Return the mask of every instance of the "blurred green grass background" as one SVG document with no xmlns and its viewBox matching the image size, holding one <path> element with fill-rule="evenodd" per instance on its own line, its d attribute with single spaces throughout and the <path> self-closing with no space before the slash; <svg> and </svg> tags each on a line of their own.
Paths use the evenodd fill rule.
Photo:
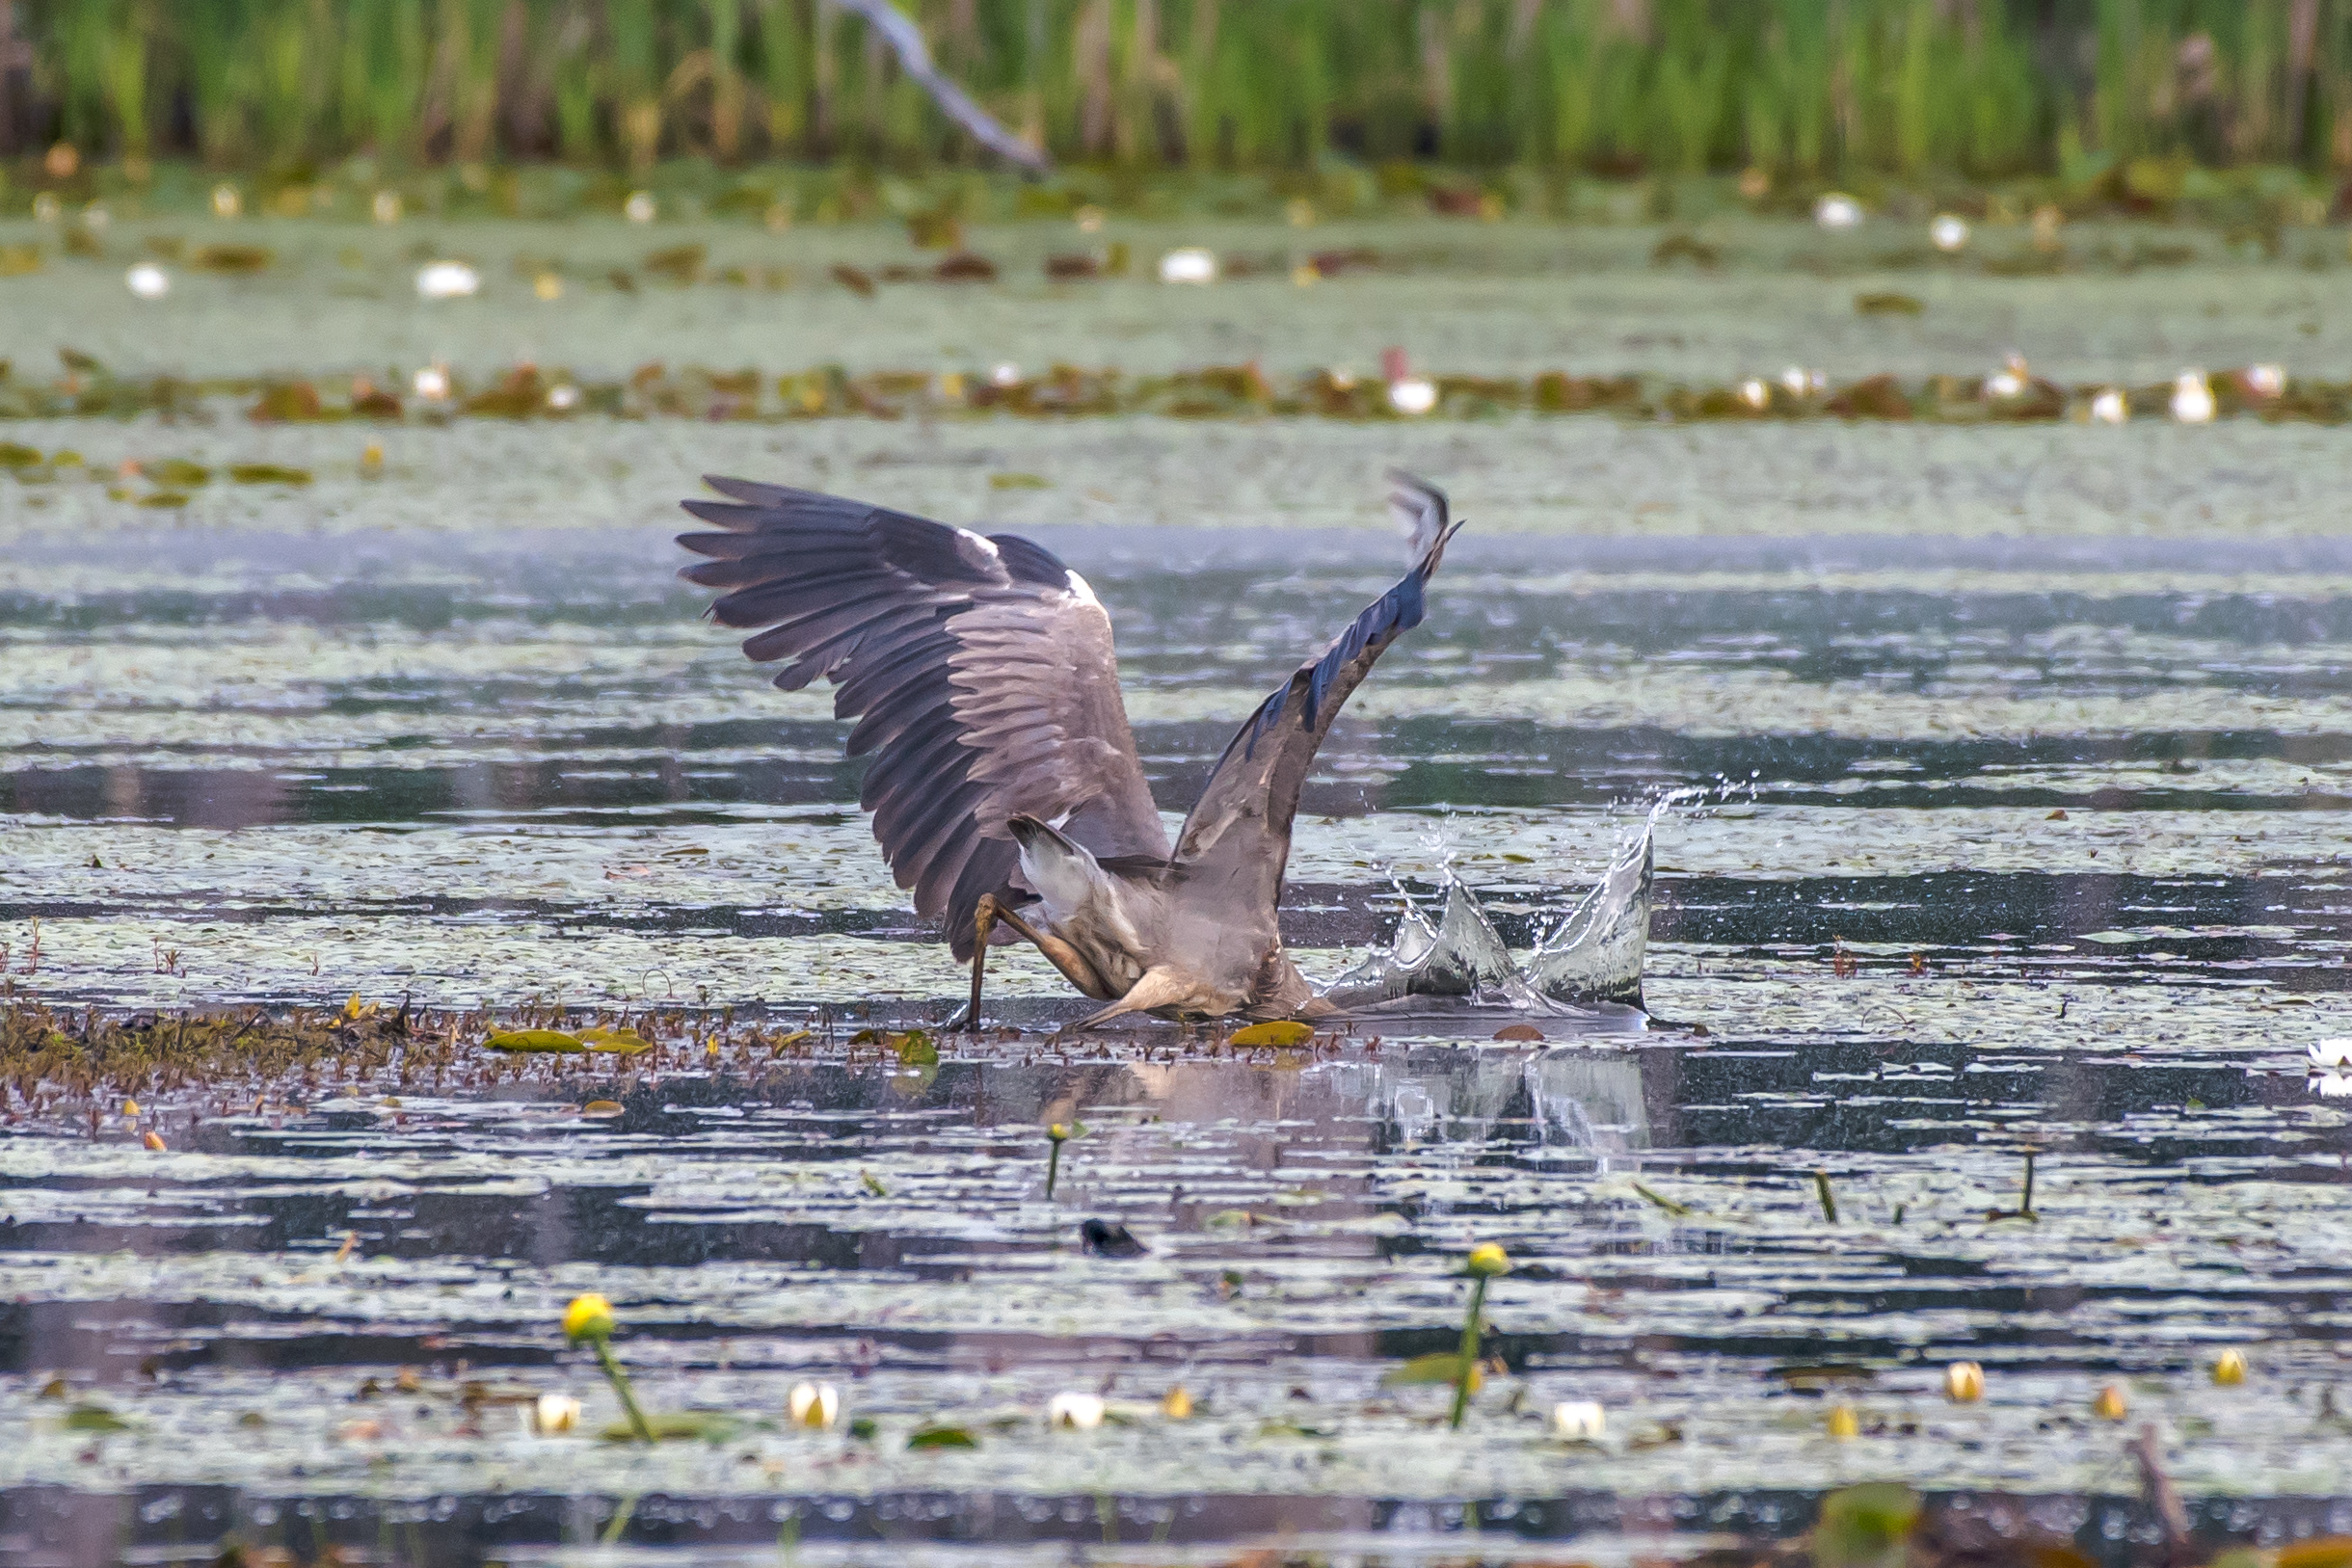
<svg viewBox="0 0 2352 1568">
<path fill-rule="evenodd" d="M 1529 206 L 1575 176 L 1666 177 L 1750 171 L 1751 190 L 1793 191 L 1824 180 L 1976 184 L 2044 175 L 2150 210 L 2194 196 L 2200 171 L 2291 169 L 2323 197 L 2352 165 L 2352 0 L 902 0 L 945 69 L 1001 120 L 1063 162 L 1115 173 L 1359 170 L 1370 196 L 1422 195 L 1421 165 L 1474 172 L 1470 191 Z M 134 185 L 159 158 L 299 181 L 354 157 L 387 172 L 545 162 L 643 177 L 664 161 L 833 163 L 903 173 L 973 162 L 974 154 L 859 15 L 815 0 L 0 0 L 0 152 L 17 160 L 5 199 L 17 204 L 99 162 L 126 168 Z M 61 141 L 75 157 L 41 160 Z"/>
</svg>

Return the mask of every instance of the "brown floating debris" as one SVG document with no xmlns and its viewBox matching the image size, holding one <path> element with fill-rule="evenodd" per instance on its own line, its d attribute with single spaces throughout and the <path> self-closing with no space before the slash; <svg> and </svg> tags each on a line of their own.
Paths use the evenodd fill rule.
<svg viewBox="0 0 2352 1568">
<path fill-rule="evenodd" d="M 939 280 L 949 282 L 978 281 L 994 281 L 998 276 L 998 269 L 994 263 L 974 252 L 960 252 L 942 259 L 932 274 Z"/>
<path fill-rule="evenodd" d="M 835 264 L 829 269 L 831 277 L 844 287 L 863 297 L 871 298 L 875 292 L 875 283 L 873 278 L 862 269 L 845 264 Z"/>
</svg>

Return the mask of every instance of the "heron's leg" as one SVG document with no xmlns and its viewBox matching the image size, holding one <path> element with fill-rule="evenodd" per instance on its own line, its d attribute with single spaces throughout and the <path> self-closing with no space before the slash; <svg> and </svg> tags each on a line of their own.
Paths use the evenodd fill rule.
<svg viewBox="0 0 2352 1568">
<path fill-rule="evenodd" d="M 1100 999 L 1108 999 L 1117 995 L 1102 979 L 1084 954 L 1062 938 L 1035 928 L 1009 907 L 997 903 L 994 907 L 994 918 L 1012 928 L 1016 933 L 1035 945 L 1069 982 L 1083 995 Z"/>
<path fill-rule="evenodd" d="M 983 894 L 978 901 L 976 914 L 976 940 L 972 967 L 971 999 L 959 1024 L 976 1034 L 980 1025 L 980 1004 L 987 952 L 993 928 L 1000 913 L 994 894 Z"/>
</svg>

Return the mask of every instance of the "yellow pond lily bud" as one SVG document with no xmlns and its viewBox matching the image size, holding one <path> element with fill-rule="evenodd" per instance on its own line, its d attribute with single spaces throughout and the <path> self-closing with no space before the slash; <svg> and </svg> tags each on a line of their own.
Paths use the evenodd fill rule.
<svg viewBox="0 0 2352 1568">
<path fill-rule="evenodd" d="M 1981 1366 L 1973 1362 L 1957 1362 L 1945 1368 L 1944 1388 L 1947 1398 L 1956 1403 L 1971 1403 L 1982 1399 L 1985 1390 L 1985 1378 Z"/>
<path fill-rule="evenodd" d="M 582 1409 L 581 1401 L 563 1394 L 545 1394 L 538 1397 L 533 1413 L 535 1430 L 542 1436 L 561 1435 L 575 1430 Z"/>
<path fill-rule="evenodd" d="M 1836 1441 L 1849 1441 L 1858 1438 L 1860 1430 L 1858 1412 L 1851 1405 L 1840 1404 L 1830 1407 L 1826 1419 L 1826 1429 L 1829 1437 Z"/>
<path fill-rule="evenodd" d="M 563 1329 L 568 1338 L 575 1341 L 585 1339 L 602 1339 L 608 1337 L 616 1327 L 610 1301 L 601 1294 L 592 1292 L 583 1294 L 574 1299 L 564 1315 Z"/>
<path fill-rule="evenodd" d="M 2128 1405 L 2125 1391 L 2121 1384 L 2108 1384 L 2100 1389 L 2093 1402 L 2093 1412 L 2098 1418 L 2112 1422 L 2122 1422 L 2128 1414 Z"/>
<path fill-rule="evenodd" d="M 2211 1368 L 2211 1377 L 2215 1384 L 2226 1387 L 2241 1385 L 2246 1379 L 2247 1364 L 2241 1352 L 2234 1348 L 2224 1350 Z"/>
<path fill-rule="evenodd" d="M 1491 1278 L 1509 1272 L 1510 1265 L 1507 1253 L 1499 1244 L 1488 1242 L 1474 1247 L 1468 1256 L 1465 1265 L 1470 1274 Z"/>
<path fill-rule="evenodd" d="M 1189 1420 L 1193 1412 L 1193 1401 L 1186 1388 L 1180 1384 L 1171 1388 L 1163 1398 L 1162 1405 L 1163 1415 L 1169 1420 L 1178 1421 Z"/>
</svg>

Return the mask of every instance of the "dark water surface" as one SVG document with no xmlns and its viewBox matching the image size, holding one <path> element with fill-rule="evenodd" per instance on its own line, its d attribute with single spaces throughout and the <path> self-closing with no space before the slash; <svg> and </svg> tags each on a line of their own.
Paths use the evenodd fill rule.
<svg viewBox="0 0 2352 1568">
<path fill-rule="evenodd" d="M 2148 1421 L 2210 1540 L 2352 1530 L 2352 1125 L 2308 1048 L 2352 1028 L 2344 989 L 2352 697 L 2352 542 L 2330 534 L 1840 532 L 1570 538 L 1527 519 L 1460 539 L 1424 626 L 1360 694 L 1307 791 L 1285 922 L 1310 971 L 1333 974 L 1451 866 L 1524 947 L 1662 797 L 1649 1018 L 1498 1046 L 1491 1020 L 1363 1028 L 1338 1056 L 1200 1061 L 1165 1035 L 1056 1050 L 1033 1032 L 917 1070 L 723 1060 L 697 1074 L 552 1079 L 486 1095 L 430 1083 L 348 1085 L 294 1112 L 220 1106 L 154 1155 L 117 1118 L 94 1139 L 28 1119 L 0 1143 L 0 1561 L 174 1560 L 233 1530 L 308 1557 L 330 1540 L 384 1561 L 586 1554 L 627 1498 L 621 1540 L 749 1560 L 1203 1560 L 1253 1540 L 1365 1562 L 1571 1553 L 1591 1559 L 1804 1528 L 1827 1487 L 1900 1477 L 1999 1532 L 2034 1528 L 2119 1562 L 2151 1535 L 2124 1442 Z M 422 526 L 387 502 L 322 530 L 254 526 L 102 533 L 27 526 L 0 585 L 0 964 L 20 996 L 118 1007 L 373 998 L 496 1008 L 545 1000 L 940 1017 L 963 981 L 880 866 L 823 699 L 770 690 L 675 582 L 665 524 Z M 1398 570 L 1387 535 L 1269 525 L 1229 529 L 1038 528 L 1111 606 L 1153 788 L 1180 812 L 1241 714 Z M 532 1433 L 505 1393 L 572 1392 L 600 1427 L 618 1412 L 554 1321 L 582 1289 L 610 1293 L 649 1404 L 734 1411 L 739 1430 L 651 1453 Z M 1380 1383 L 1403 1358 L 1451 1347 L 1463 1306 L 1458 1256 L 1491 1238 L 1518 1262 L 1488 1303 L 1500 1374 L 1454 1434 L 1438 1390 Z M 874 1436 L 791 1431 L 786 1391 L 825 1378 Z M 1040 962 L 991 966 L 1008 1013 L 1057 1017 L 1061 987 Z M 1114 1419 L 1095 1432 L 1046 1429 L 1060 1391 L 1101 1392 Z M 1080 1247 L 1082 1218 L 1123 1221 L 1147 1253 L 1114 1260 Z M 1606 1406 L 1597 1444 L 1550 1434 L 1555 1401 Z M 935 1419 L 970 1426 L 976 1449 L 907 1452 L 907 1433 Z M 1049 1204 L 1042 1125 L 1084 1121 Z M 1943 1367 L 1982 1362 L 1985 1400 L 1946 1403 Z M 129 1430 L 69 1426 L 79 1401 L 103 1401 Z M 2121 1426 L 2091 1410 L 2111 1382 L 2131 1406 Z M 1197 1414 L 1172 1422 L 1158 1401 L 1181 1382 Z M 1443 473 L 1476 519 L 1480 478 Z"/>
</svg>

